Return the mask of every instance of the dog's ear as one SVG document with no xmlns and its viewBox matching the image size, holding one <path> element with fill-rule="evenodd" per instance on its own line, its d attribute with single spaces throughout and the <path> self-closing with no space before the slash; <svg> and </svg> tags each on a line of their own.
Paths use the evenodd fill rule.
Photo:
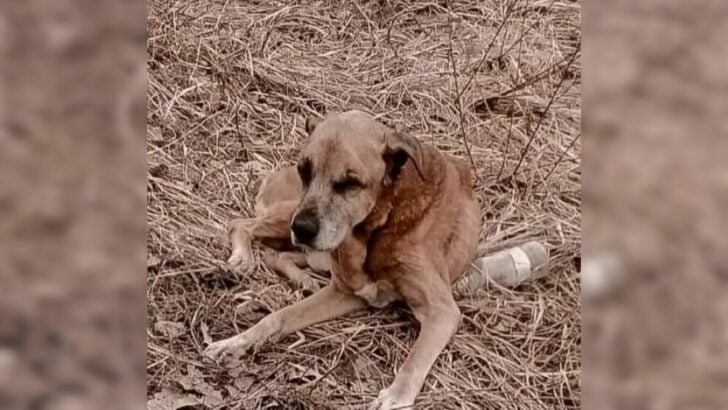
<svg viewBox="0 0 728 410">
<path fill-rule="evenodd" d="M 421 143 L 415 138 L 404 133 L 403 127 L 397 125 L 393 131 L 391 130 L 385 134 L 385 146 L 383 156 L 386 166 L 385 183 L 391 184 L 399 175 L 403 167 L 408 160 L 412 162 L 421 178 L 425 179 L 423 172 L 423 156 Z"/>
<path fill-rule="evenodd" d="M 310 135 L 314 132 L 315 128 L 323 121 L 323 119 L 315 117 L 311 118 L 306 118 L 305 127 L 306 132 Z"/>
</svg>

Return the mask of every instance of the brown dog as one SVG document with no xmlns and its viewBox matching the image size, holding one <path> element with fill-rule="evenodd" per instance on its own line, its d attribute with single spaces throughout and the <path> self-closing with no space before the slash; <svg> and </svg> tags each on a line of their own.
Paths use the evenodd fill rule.
<svg viewBox="0 0 728 410">
<path fill-rule="evenodd" d="M 301 191 L 291 192 L 291 200 L 267 205 L 262 218 L 238 238 L 247 241 L 252 237 L 286 238 L 290 214 L 290 236 L 294 244 L 318 252 L 328 252 L 332 278 L 330 284 L 307 299 L 273 313 L 243 333 L 210 345 L 205 353 L 215 359 L 241 354 L 252 345 L 365 307 L 367 302 L 355 293 L 374 284 L 377 294 L 392 292 L 407 303 L 421 325 L 421 333 L 390 387 L 380 392 L 371 409 L 390 409 L 413 405 L 431 367 L 456 330 L 460 319 L 460 312 L 453 299 L 451 285 L 468 267 L 476 251 L 479 227 L 479 206 L 473 195 L 469 168 L 464 162 L 384 126 L 365 113 L 352 111 L 307 124 L 311 139 L 301 154 L 298 169 Z M 290 173 L 281 173 L 280 178 L 294 178 Z M 359 281 L 365 280 L 352 286 L 350 280 Z"/>
</svg>

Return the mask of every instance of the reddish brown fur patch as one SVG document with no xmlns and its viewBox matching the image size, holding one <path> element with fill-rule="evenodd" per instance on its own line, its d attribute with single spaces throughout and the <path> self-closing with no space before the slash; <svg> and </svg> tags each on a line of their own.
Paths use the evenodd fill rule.
<svg viewBox="0 0 728 410">
<path fill-rule="evenodd" d="M 387 221 L 377 232 L 371 242 L 367 263 L 367 269 L 375 279 L 392 280 L 396 286 L 401 276 L 411 274 L 413 269 L 431 270 L 449 285 L 461 275 L 474 256 L 479 230 L 479 207 L 473 196 L 468 168 L 459 160 L 441 153 L 432 147 L 424 146 L 423 150 L 425 182 L 421 180 L 413 165 L 409 163 L 405 166 L 398 182 L 378 203 L 377 209 L 391 209 Z"/>
</svg>

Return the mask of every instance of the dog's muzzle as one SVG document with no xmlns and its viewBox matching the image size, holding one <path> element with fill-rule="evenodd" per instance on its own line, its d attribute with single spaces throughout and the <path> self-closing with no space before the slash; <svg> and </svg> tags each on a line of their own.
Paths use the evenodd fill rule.
<svg viewBox="0 0 728 410">
<path fill-rule="evenodd" d="M 303 210 L 296 215 L 293 220 L 291 225 L 292 239 L 295 244 L 310 246 L 313 244 L 320 230 L 320 222 L 315 210 L 309 208 Z"/>
</svg>

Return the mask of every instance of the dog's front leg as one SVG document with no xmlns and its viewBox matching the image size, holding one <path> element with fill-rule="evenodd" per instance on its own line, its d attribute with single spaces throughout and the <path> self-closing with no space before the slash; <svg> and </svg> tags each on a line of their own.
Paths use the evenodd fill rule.
<svg viewBox="0 0 728 410">
<path fill-rule="evenodd" d="M 420 281 L 421 285 L 414 281 L 410 284 L 418 288 L 411 287 L 402 294 L 421 325 L 421 331 L 409 355 L 397 374 L 392 384 L 386 389 L 382 390 L 370 409 L 386 410 L 412 407 L 433 364 L 456 331 L 460 321 L 460 311 L 453 298 L 450 289 L 437 278 L 433 281 Z"/>
<path fill-rule="evenodd" d="M 242 355 L 247 349 L 253 345 L 275 337 L 283 336 L 316 323 L 322 322 L 357 310 L 365 307 L 366 303 L 361 299 L 353 295 L 344 293 L 333 285 L 330 285 L 311 296 L 297 303 L 286 307 L 267 316 L 258 323 L 241 334 L 213 343 L 205 350 L 205 354 L 214 360 L 235 359 Z"/>
</svg>

